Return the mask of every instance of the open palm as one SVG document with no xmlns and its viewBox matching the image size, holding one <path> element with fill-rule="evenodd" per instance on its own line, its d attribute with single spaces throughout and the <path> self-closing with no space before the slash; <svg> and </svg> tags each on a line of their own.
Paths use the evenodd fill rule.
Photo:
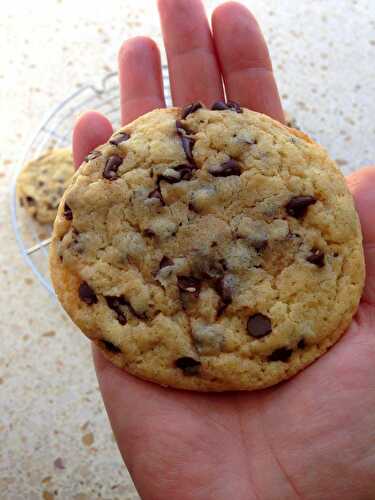
<svg viewBox="0 0 375 500">
<path fill-rule="evenodd" d="M 114 367 L 95 349 L 94 356 L 101 390 L 120 450 L 142 498 L 146 500 L 227 500 L 274 500 L 304 499 L 309 500 L 375 500 L 375 494 L 375 304 L 375 227 L 371 221 L 375 208 L 375 195 L 371 192 L 375 183 L 375 169 L 366 168 L 348 178 L 361 220 L 364 235 L 367 281 L 359 311 L 343 339 L 322 358 L 291 380 L 270 389 L 251 393 L 203 394 L 166 389 L 137 379 Z M 223 80 L 227 98 L 283 121 L 283 114 L 266 46 L 255 19 L 243 6 L 230 2 L 216 9 L 213 15 L 211 34 L 200 0 L 158 0 L 168 60 L 173 100 L 176 105 L 184 105 L 197 99 L 209 104 L 224 97 Z M 159 50 L 150 39 L 138 37 L 124 43 L 120 51 L 119 61 L 122 120 L 124 124 L 152 109 L 164 106 Z M 75 162 L 78 166 L 88 152 L 107 140 L 112 132 L 111 124 L 99 113 L 89 112 L 81 117 L 75 127 L 73 140 Z"/>
</svg>

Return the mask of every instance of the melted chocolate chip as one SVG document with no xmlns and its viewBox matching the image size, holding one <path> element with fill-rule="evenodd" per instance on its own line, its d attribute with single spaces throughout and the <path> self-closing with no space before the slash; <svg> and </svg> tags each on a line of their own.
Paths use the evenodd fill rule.
<svg viewBox="0 0 375 500">
<path fill-rule="evenodd" d="M 227 110 L 229 109 L 225 101 L 220 100 L 215 102 L 214 102 L 211 108 L 211 110 L 216 110 L 218 111 Z"/>
<path fill-rule="evenodd" d="M 286 210 L 289 215 L 297 218 L 301 218 L 305 216 L 309 206 L 315 204 L 317 200 L 315 197 L 307 195 L 308 196 L 300 196 L 292 197 L 286 206 Z"/>
<path fill-rule="evenodd" d="M 215 280 L 214 287 L 219 296 L 220 296 L 221 302 L 219 305 L 217 312 L 217 317 L 220 317 L 228 306 L 228 305 L 232 303 L 233 289 L 233 284 L 231 276 L 225 274 L 221 279 Z"/>
<path fill-rule="evenodd" d="M 199 109 L 202 108 L 202 104 L 199 102 L 195 102 L 183 108 L 181 116 L 182 119 L 185 119 L 189 114 L 193 113 Z"/>
<path fill-rule="evenodd" d="M 102 153 L 101 152 L 97 150 L 94 150 L 88 154 L 84 159 L 85 162 L 87 162 L 95 159 L 102 155 Z"/>
<path fill-rule="evenodd" d="M 127 323 L 127 319 L 123 311 L 122 311 L 120 306 L 124 306 L 129 304 L 128 303 L 124 298 L 123 296 L 118 297 L 114 296 L 106 296 L 105 298 L 108 305 L 112 310 L 116 312 L 117 318 L 117 319 L 121 325 L 125 325 Z"/>
<path fill-rule="evenodd" d="M 191 180 L 192 176 L 193 176 L 193 172 L 196 168 L 194 165 L 190 164 L 183 164 L 178 166 L 174 167 L 174 170 L 180 173 L 181 177 L 181 180 Z"/>
<path fill-rule="evenodd" d="M 80 284 L 78 292 L 79 294 L 80 299 L 88 305 L 92 305 L 97 303 L 98 301 L 97 297 L 93 289 L 85 282 L 84 282 Z"/>
<path fill-rule="evenodd" d="M 225 275 L 215 283 L 215 289 L 220 296 L 224 304 L 229 305 L 232 301 L 232 288 L 229 278 L 228 280 L 228 276 Z"/>
<path fill-rule="evenodd" d="M 256 338 L 260 338 L 265 336 L 271 333 L 272 327 L 270 319 L 266 316 L 260 313 L 256 313 L 248 319 L 247 326 L 247 330 L 248 334 Z"/>
<path fill-rule="evenodd" d="M 148 228 L 147 228 L 143 231 L 143 235 L 147 237 L 154 237 L 155 235 L 154 231 Z"/>
<path fill-rule="evenodd" d="M 155 190 L 151 191 L 148 196 L 149 199 L 156 199 L 160 201 L 160 202 L 163 206 L 165 205 L 160 188 L 160 186 L 158 186 Z"/>
<path fill-rule="evenodd" d="M 273 353 L 267 357 L 268 361 L 276 361 L 287 362 L 292 354 L 294 350 L 285 347 L 281 347 L 272 352 Z"/>
<path fill-rule="evenodd" d="M 72 220 L 73 218 L 73 214 L 71 209 L 65 201 L 63 214 L 66 220 Z"/>
<path fill-rule="evenodd" d="M 298 342 L 297 347 L 300 349 L 304 349 L 306 347 L 306 343 L 304 338 L 303 338 Z"/>
<path fill-rule="evenodd" d="M 26 196 L 25 201 L 26 199 L 26 203 L 30 206 L 34 206 L 36 203 L 36 202 L 34 198 L 30 196 Z"/>
<path fill-rule="evenodd" d="M 130 135 L 124 132 L 118 132 L 109 142 L 110 144 L 118 146 L 121 143 L 127 141 L 130 137 Z"/>
<path fill-rule="evenodd" d="M 306 258 L 307 261 L 317 266 L 318 267 L 323 267 L 325 263 L 324 258 L 325 258 L 324 253 L 324 252 L 319 249 L 315 248 L 314 248 L 310 254 Z"/>
<path fill-rule="evenodd" d="M 227 106 L 231 109 L 237 112 L 238 113 L 243 113 L 243 110 L 239 104 L 240 103 L 238 103 L 234 101 L 231 100 L 227 101 Z"/>
<path fill-rule="evenodd" d="M 208 167 L 208 172 L 215 177 L 226 177 L 234 175 L 237 176 L 241 175 L 241 168 L 238 162 L 234 160 L 227 160 L 229 161 L 223 163 L 220 165 L 216 165 Z"/>
<path fill-rule="evenodd" d="M 159 269 L 161 269 L 168 266 L 173 266 L 174 264 L 173 260 L 165 256 L 163 256 L 162 260 L 161 260 L 159 265 Z"/>
<path fill-rule="evenodd" d="M 192 152 L 194 145 L 195 142 L 193 138 L 188 137 L 184 135 L 180 135 L 181 141 L 181 143 L 185 153 L 186 157 L 191 164 L 195 166 L 195 161 Z"/>
<path fill-rule="evenodd" d="M 214 258 L 207 258 L 203 267 L 203 269 L 206 278 L 222 279 L 224 275 L 224 273 L 227 268 L 226 263 L 224 259 L 217 260 Z"/>
<path fill-rule="evenodd" d="M 168 173 L 167 169 L 162 175 L 161 173 L 158 177 L 158 183 L 162 180 L 170 184 L 174 184 L 180 182 L 181 178 L 180 174 L 179 173 L 175 173 L 174 169 L 170 169 L 171 171 L 173 170 L 173 172 Z"/>
<path fill-rule="evenodd" d="M 214 110 L 222 111 L 226 110 L 230 110 L 234 111 L 238 113 L 243 113 L 243 111 L 239 104 L 233 101 L 226 101 L 228 102 L 221 101 L 217 101 L 212 105 L 211 109 Z"/>
<path fill-rule="evenodd" d="M 185 375 L 195 375 L 199 373 L 199 370 L 201 365 L 200 361 L 198 361 L 190 357 L 180 357 L 182 358 L 178 358 L 175 362 L 175 366 L 183 371 Z"/>
<path fill-rule="evenodd" d="M 191 132 L 185 124 L 181 124 L 183 123 L 179 120 L 176 120 L 176 127 L 177 133 L 178 135 L 191 134 Z"/>
<path fill-rule="evenodd" d="M 182 180 L 191 180 L 193 175 L 193 171 L 196 169 L 195 165 L 189 164 L 183 164 L 177 166 L 169 170 L 173 170 L 173 176 L 171 171 L 171 174 L 166 173 L 160 174 L 157 181 L 163 180 L 171 184 L 179 182 Z"/>
<path fill-rule="evenodd" d="M 251 242 L 251 245 L 259 252 L 263 250 L 267 247 L 268 243 L 268 240 L 266 239 L 262 239 L 258 240 L 255 240 Z"/>
<path fill-rule="evenodd" d="M 181 141 L 182 146 L 184 150 L 186 157 L 188 160 L 190 164 L 195 165 L 195 161 L 192 152 L 194 145 L 195 142 L 193 138 L 186 136 L 190 133 L 189 129 L 188 131 L 178 119 L 176 122 L 176 129 Z"/>
<path fill-rule="evenodd" d="M 116 354 L 121 353 L 121 349 L 120 349 L 112 343 L 108 341 L 104 340 L 101 340 L 100 342 L 106 350 L 114 354 Z"/>
<path fill-rule="evenodd" d="M 103 172 L 103 177 L 107 179 L 112 181 L 117 179 L 118 177 L 117 172 L 119 167 L 122 163 L 123 159 L 117 155 L 113 155 L 108 158 L 105 166 Z"/>
<path fill-rule="evenodd" d="M 201 286 L 201 281 L 198 279 L 193 277 L 183 276 L 179 276 L 177 279 L 177 283 L 180 290 L 193 294 L 196 297 L 198 297 L 200 292 Z"/>
</svg>

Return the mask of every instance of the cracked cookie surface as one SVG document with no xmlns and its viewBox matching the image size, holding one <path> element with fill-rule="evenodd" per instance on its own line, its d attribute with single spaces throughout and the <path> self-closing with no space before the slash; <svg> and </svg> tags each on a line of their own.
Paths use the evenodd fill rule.
<svg viewBox="0 0 375 500">
<path fill-rule="evenodd" d="M 55 218 L 60 201 L 65 190 L 68 186 L 74 173 L 72 154 L 70 149 L 66 148 L 53 149 L 45 153 L 41 156 L 29 162 L 22 170 L 17 180 L 17 192 L 20 203 L 29 213 L 33 217 L 39 222 L 43 224 L 53 223 Z"/>
<path fill-rule="evenodd" d="M 358 305 L 364 283 L 364 267 L 360 227 L 351 196 L 342 175 L 324 150 L 302 133 L 284 126 L 263 115 L 241 108 L 235 103 L 215 103 L 211 111 L 196 103 L 184 109 L 174 108 L 153 111 L 124 127 L 86 158 L 63 197 L 55 223 L 50 262 L 52 279 L 60 301 L 73 320 L 103 351 L 112 362 L 136 376 L 172 387 L 199 390 L 250 390 L 270 386 L 290 377 L 311 363 L 337 341 L 347 328 Z"/>
</svg>

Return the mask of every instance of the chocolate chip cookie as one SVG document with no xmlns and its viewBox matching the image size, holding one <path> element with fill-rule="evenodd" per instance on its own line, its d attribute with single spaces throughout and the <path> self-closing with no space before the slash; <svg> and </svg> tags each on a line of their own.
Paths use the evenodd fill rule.
<svg viewBox="0 0 375 500">
<path fill-rule="evenodd" d="M 60 301 L 73 320 L 113 363 L 138 377 L 171 387 L 204 391 L 249 390 L 267 387 L 289 378 L 317 359 L 342 336 L 357 308 L 364 283 L 364 266 L 360 224 L 343 176 L 324 150 L 301 132 L 289 128 L 263 115 L 247 110 L 232 102 L 217 102 L 209 110 L 197 102 L 185 108 L 160 109 L 146 114 L 114 134 L 109 141 L 89 154 L 62 199 L 54 227 L 50 265 L 53 282 Z"/>
<path fill-rule="evenodd" d="M 53 223 L 56 216 L 58 206 L 65 190 L 69 184 L 74 172 L 71 149 L 65 148 L 63 149 L 52 149 L 34 160 L 29 162 L 21 172 L 17 180 L 17 191 L 20 204 L 39 222 L 44 224 Z"/>
</svg>

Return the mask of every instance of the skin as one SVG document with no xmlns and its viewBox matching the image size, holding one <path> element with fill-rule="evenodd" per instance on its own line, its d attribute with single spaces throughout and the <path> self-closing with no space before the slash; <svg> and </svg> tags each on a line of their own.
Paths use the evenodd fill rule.
<svg viewBox="0 0 375 500">
<path fill-rule="evenodd" d="M 103 398 L 119 448 L 142 499 L 151 500 L 174 498 L 181 500 L 226 500 L 232 497 L 238 500 L 293 500 L 370 500 L 375 498 L 375 230 L 372 217 L 375 210 L 375 169 L 368 166 L 347 178 L 360 217 L 364 238 L 367 280 L 359 310 L 344 338 L 318 361 L 291 380 L 270 389 L 251 393 L 202 394 L 167 389 L 134 378 L 106 361 L 98 350 L 94 349 L 95 366 Z M 159 0 L 158 4 L 168 60 L 173 98 L 176 105 L 183 105 L 199 99 L 208 104 L 223 97 L 223 80 L 228 98 L 283 122 L 283 113 L 266 44 L 255 19 L 245 7 L 233 2 L 223 4 L 213 12 L 211 31 L 200 0 Z M 124 124 L 157 107 L 165 106 L 162 87 L 159 50 L 150 38 L 136 37 L 125 42 L 119 51 L 119 62 L 122 118 Z M 107 140 L 113 128 L 106 118 L 93 111 L 80 117 L 74 129 L 73 140 L 75 165 L 79 165 L 87 153 Z"/>
</svg>

